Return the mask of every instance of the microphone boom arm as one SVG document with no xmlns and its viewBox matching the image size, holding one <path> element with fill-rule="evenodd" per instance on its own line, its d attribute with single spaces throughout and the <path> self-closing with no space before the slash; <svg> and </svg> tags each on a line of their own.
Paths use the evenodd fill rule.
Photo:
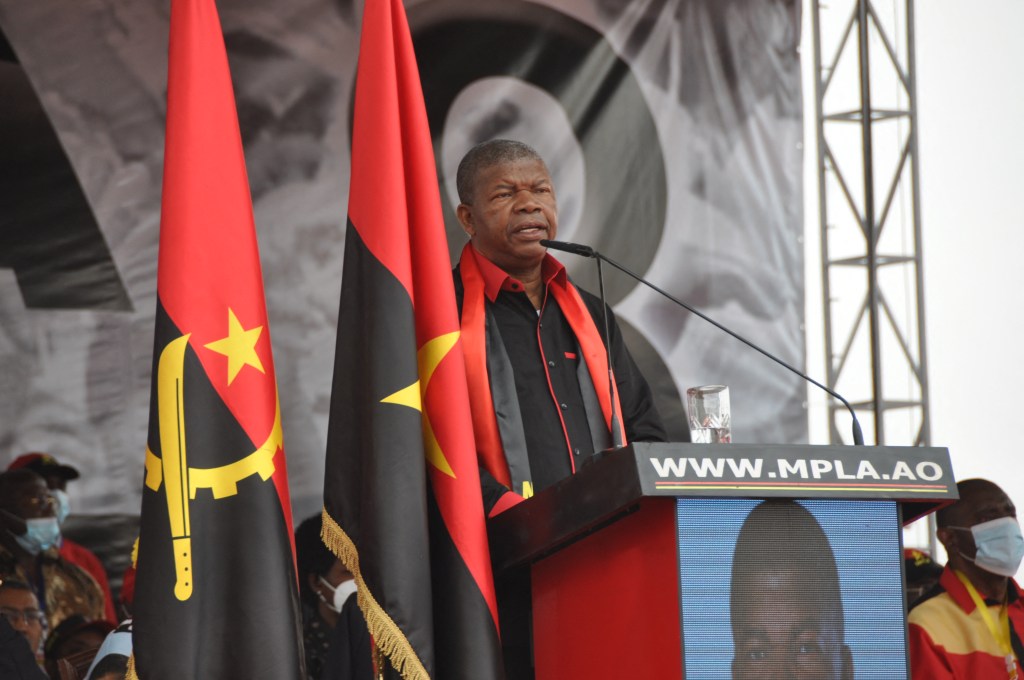
<svg viewBox="0 0 1024 680">
<path fill-rule="evenodd" d="M 595 250 L 590 249 L 590 257 L 594 257 L 607 263 L 706 321 L 795 374 L 818 387 L 841 402 L 850 412 L 852 419 L 852 431 L 854 444 L 860 446 L 864 445 L 862 430 L 852 407 L 849 402 L 836 392 L 810 377 L 789 364 L 736 333 L 688 304 L 678 299 L 669 293 L 634 273 L 627 268 Z"/>
<path fill-rule="evenodd" d="M 627 268 L 588 246 L 575 243 L 543 239 L 539 242 L 544 247 L 585 257 L 595 258 L 598 262 L 598 269 L 601 285 L 602 301 L 604 300 L 603 287 L 603 279 L 600 268 L 601 260 L 607 263 L 706 321 L 800 377 L 821 389 L 841 402 L 850 413 L 852 420 L 852 432 L 854 444 L 860 446 L 864 445 L 862 430 L 853 408 L 848 401 L 836 392 L 810 377 L 774 355 L 736 333 L 688 304 L 680 300 Z"/>
<path fill-rule="evenodd" d="M 655 292 L 668 298 L 684 309 L 695 314 L 716 328 L 727 333 L 745 345 L 762 353 L 783 368 L 796 374 L 808 382 L 819 387 L 829 394 L 840 400 L 850 413 L 852 419 L 853 437 L 853 443 L 860 447 L 864 446 L 864 436 L 850 402 L 845 399 L 835 390 L 827 388 L 816 380 L 792 367 L 773 354 L 763 349 L 744 337 L 728 329 L 717 322 L 710 316 L 684 302 L 670 293 L 659 288 L 631 271 L 621 264 L 593 249 L 591 256 L 604 261 Z"/>
</svg>

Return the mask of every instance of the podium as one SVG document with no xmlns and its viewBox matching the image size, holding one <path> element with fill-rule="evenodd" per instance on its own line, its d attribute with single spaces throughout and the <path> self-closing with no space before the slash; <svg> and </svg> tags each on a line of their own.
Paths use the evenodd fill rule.
<svg viewBox="0 0 1024 680">
<path fill-rule="evenodd" d="M 902 574 L 901 526 L 956 500 L 956 486 L 946 448 L 637 443 L 605 454 L 564 480 L 489 521 L 492 561 L 497 576 L 529 568 L 532 583 L 533 659 L 537 680 L 576 678 L 655 678 L 659 680 L 764 677 L 783 677 L 795 665 L 813 678 L 908 678 Z"/>
</svg>

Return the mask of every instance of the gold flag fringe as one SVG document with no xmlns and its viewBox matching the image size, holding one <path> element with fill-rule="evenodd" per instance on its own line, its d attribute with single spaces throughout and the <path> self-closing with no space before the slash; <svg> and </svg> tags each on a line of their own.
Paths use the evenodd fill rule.
<svg viewBox="0 0 1024 680">
<path fill-rule="evenodd" d="M 134 654 L 132 653 L 129 657 L 125 676 L 126 680 L 140 680 L 137 674 L 135 666 Z"/>
<path fill-rule="evenodd" d="M 324 506 L 322 513 L 322 532 L 321 537 L 324 543 L 343 563 L 354 576 L 357 584 L 357 603 L 366 620 L 370 634 L 376 646 L 389 660 L 391 664 L 400 674 L 404 680 L 430 680 L 429 676 L 413 648 L 401 630 L 379 604 L 370 592 L 361 573 L 357 548 L 337 522 L 332 518 Z"/>
</svg>

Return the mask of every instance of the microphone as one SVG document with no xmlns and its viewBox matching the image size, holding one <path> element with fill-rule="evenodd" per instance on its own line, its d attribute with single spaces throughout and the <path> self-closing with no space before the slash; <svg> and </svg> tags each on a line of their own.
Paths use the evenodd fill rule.
<svg viewBox="0 0 1024 680">
<path fill-rule="evenodd" d="M 860 446 L 864 445 L 862 430 L 854 410 L 847 400 L 834 391 L 795 368 L 783 360 L 728 328 L 691 306 L 658 287 L 632 271 L 588 246 L 566 242 L 541 240 L 540 244 L 548 248 L 581 256 L 597 259 L 600 277 L 600 263 L 604 261 L 673 302 L 701 318 L 805 380 L 821 389 L 841 402 L 848 410 L 852 419 L 852 432 L 854 444 Z M 602 303 L 604 303 L 603 278 L 601 282 L 602 294 Z M 609 355 L 609 371 L 611 366 Z"/>
<path fill-rule="evenodd" d="M 584 245 L 566 242 L 552 240 L 542 239 L 538 242 L 542 246 L 551 249 L 569 253 L 584 257 L 595 258 L 599 258 L 599 254 L 590 247 Z"/>
</svg>

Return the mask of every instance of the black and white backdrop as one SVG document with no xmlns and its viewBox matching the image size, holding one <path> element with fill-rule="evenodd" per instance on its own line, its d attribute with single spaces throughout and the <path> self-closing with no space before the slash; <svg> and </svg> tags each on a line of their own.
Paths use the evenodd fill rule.
<svg viewBox="0 0 1024 680">
<path fill-rule="evenodd" d="M 452 213 L 455 166 L 471 144 L 496 136 L 523 139 L 548 159 L 560 199 L 560 238 L 591 245 L 800 367 L 803 363 L 802 135 L 799 44 L 800 9 L 797 0 L 505 0 L 420 0 L 407 3 L 433 135 L 452 254 L 465 242 Z M 0 0 L 0 356 L 0 465 L 25 450 L 47 450 L 83 471 L 72 491 L 75 512 L 136 513 L 139 505 L 148 413 L 163 146 L 169 0 Z M 362 3 L 350 0 L 219 0 L 234 82 L 262 256 L 295 514 L 301 518 L 319 509 L 346 215 L 350 118 Z M 728 337 L 615 272 L 605 272 L 610 299 L 673 432 L 687 427 L 678 396 L 694 384 L 725 383 L 731 388 L 736 442 L 807 442 L 804 384 Z M 592 263 L 563 257 L 572 275 L 587 288 L 596 289 Z"/>
</svg>

